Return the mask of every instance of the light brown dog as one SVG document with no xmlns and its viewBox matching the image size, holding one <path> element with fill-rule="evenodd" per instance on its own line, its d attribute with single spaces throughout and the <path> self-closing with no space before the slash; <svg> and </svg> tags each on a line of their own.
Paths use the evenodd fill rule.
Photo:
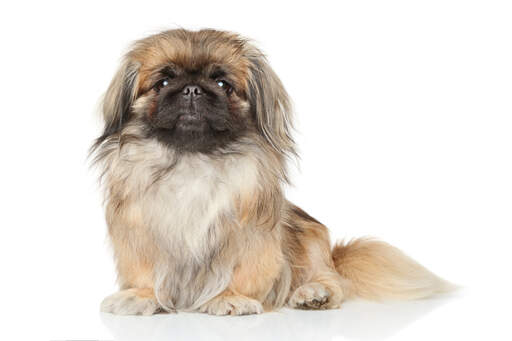
<svg viewBox="0 0 512 341">
<path fill-rule="evenodd" d="M 287 160 L 296 154 L 291 132 L 292 117 L 287 92 L 261 52 L 245 39 L 235 34 L 211 30 L 192 31 L 171 30 L 137 41 L 125 57 L 104 98 L 103 111 L 105 130 L 92 147 L 96 162 L 100 165 L 106 198 L 106 217 L 117 266 L 120 291 L 106 298 L 101 305 L 102 311 L 120 314 L 152 314 L 162 311 L 199 311 L 219 315 L 235 315 L 259 313 L 286 305 L 302 309 L 327 309 L 339 307 L 343 300 L 355 296 L 371 299 L 414 299 L 449 290 L 448 284 L 388 244 L 370 239 L 361 239 L 331 247 L 327 228 L 284 198 L 282 187 L 287 181 Z"/>
</svg>

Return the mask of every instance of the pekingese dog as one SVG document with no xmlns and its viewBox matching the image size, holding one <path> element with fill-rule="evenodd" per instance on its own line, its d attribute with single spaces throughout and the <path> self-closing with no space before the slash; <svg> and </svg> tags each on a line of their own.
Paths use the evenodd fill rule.
<svg viewBox="0 0 512 341">
<path fill-rule="evenodd" d="M 288 182 L 287 160 L 296 154 L 292 132 L 292 116 L 288 94 L 264 56 L 250 41 L 236 34 L 213 30 L 190 31 L 178 29 L 163 32 L 135 42 L 124 58 L 106 93 L 103 104 L 104 131 L 92 147 L 96 163 L 100 165 L 106 200 L 106 219 L 116 262 L 120 291 L 106 298 L 101 305 L 101 311 L 117 314 L 135 314 L 150 315 L 158 312 L 195 311 L 218 315 L 254 314 L 287 306 L 300 309 L 337 309 L 346 298 L 357 297 L 368 299 L 416 299 L 450 289 L 450 285 L 390 245 L 373 239 L 359 239 L 332 247 L 326 227 L 284 197 L 282 186 Z"/>
</svg>

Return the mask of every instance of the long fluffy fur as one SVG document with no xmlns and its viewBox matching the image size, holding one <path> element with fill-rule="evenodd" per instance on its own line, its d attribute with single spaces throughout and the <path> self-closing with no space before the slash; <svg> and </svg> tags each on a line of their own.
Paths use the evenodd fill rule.
<svg viewBox="0 0 512 341">
<path fill-rule="evenodd" d="M 340 242 L 333 248 L 333 257 L 335 266 L 338 272 L 351 283 L 351 295 L 371 300 L 384 300 L 388 299 L 405 300 L 425 298 L 435 294 L 448 292 L 456 287 L 440 278 L 413 260 L 398 249 L 384 242 L 369 238 L 359 238 L 346 243 Z"/>
<path fill-rule="evenodd" d="M 136 42 L 124 59 L 105 96 L 103 110 L 105 130 L 92 147 L 96 163 L 101 167 L 106 206 L 106 219 L 116 262 L 121 291 L 106 298 L 102 304 L 103 311 L 121 314 L 152 314 L 164 310 L 200 311 L 218 315 L 259 313 L 286 305 L 302 309 L 338 308 L 344 299 L 355 296 L 371 299 L 407 299 L 423 297 L 446 290 L 447 284 L 393 247 L 378 241 L 363 239 L 336 246 L 332 251 L 327 228 L 284 198 L 282 187 L 287 181 L 287 158 L 296 154 L 291 131 L 292 114 L 287 93 L 261 52 L 245 39 L 235 34 L 210 30 L 195 32 L 173 29 Z M 148 134 L 142 122 L 154 98 L 149 85 L 152 69 L 170 61 L 195 67 L 212 62 L 226 64 L 242 91 L 233 98 L 240 119 L 245 120 L 246 130 L 230 142 L 208 153 L 183 153 L 161 143 Z"/>
</svg>

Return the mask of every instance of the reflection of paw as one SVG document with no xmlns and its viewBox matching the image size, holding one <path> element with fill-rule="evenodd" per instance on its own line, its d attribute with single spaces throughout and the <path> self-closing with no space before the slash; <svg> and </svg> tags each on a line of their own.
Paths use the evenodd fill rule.
<svg viewBox="0 0 512 341">
<path fill-rule="evenodd" d="M 152 293 L 149 289 L 126 289 L 128 290 L 123 290 L 106 297 L 101 304 L 100 311 L 120 315 L 152 315 L 162 311 L 162 310 Z"/>
<path fill-rule="evenodd" d="M 339 305 L 330 303 L 330 293 L 324 285 L 319 283 L 307 283 L 297 288 L 291 297 L 288 303 L 290 307 L 297 309 L 324 309 L 335 308 Z"/>
<path fill-rule="evenodd" d="M 263 312 L 263 308 L 260 302 L 250 298 L 244 296 L 236 295 L 221 295 L 214 298 L 200 307 L 198 311 L 214 315 L 238 315 L 259 314 Z"/>
</svg>

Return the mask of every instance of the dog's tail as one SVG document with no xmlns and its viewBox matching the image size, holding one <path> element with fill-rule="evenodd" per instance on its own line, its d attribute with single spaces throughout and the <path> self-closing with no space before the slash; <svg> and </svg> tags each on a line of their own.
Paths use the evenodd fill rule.
<svg viewBox="0 0 512 341">
<path fill-rule="evenodd" d="M 335 266 L 338 272 L 347 280 L 350 287 L 349 296 L 355 296 L 371 300 L 403 300 L 424 298 L 435 294 L 447 292 L 454 290 L 455 286 L 437 276 L 396 248 L 384 242 L 368 238 L 361 238 L 345 243 L 338 243 L 334 248 L 332 253 Z"/>
</svg>

